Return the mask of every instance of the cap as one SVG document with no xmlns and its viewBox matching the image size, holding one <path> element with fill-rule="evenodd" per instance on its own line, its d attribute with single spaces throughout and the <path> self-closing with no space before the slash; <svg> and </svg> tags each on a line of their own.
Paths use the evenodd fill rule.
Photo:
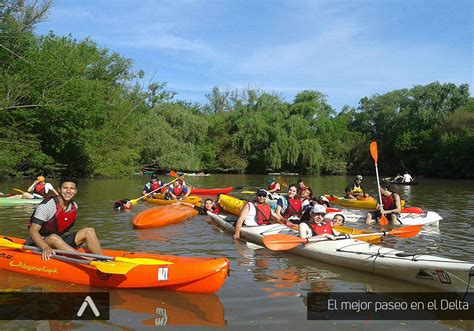
<svg viewBox="0 0 474 331">
<path fill-rule="evenodd" d="M 265 189 L 261 188 L 257 190 L 256 195 L 259 196 L 267 196 L 267 191 Z"/>
<path fill-rule="evenodd" d="M 271 177 L 273 178 L 269 178 L 268 180 L 268 184 L 272 184 L 275 180 L 275 178 Z"/>
<path fill-rule="evenodd" d="M 38 182 L 44 182 L 45 181 L 45 177 L 43 176 L 38 176 L 37 179 Z"/>
<path fill-rule="evenodd" d="M 151 177 L 151 179 L 157 179 L 158 178 L 156 174 L 153 174 Z"/>
<path fill-rule="evenodd" d="M 326 214 L 326 209 L 323 205 L 317 204 L 315 204 L 312 209 L 311 211 L 314 215 L 315 214 L 321 213 Z"/>
<path fill-rule="evenodd" d="M 361 180 L 364 178 L 360 175 L 358 175 L 354 178 L 357 180 Z"/>
</svg>

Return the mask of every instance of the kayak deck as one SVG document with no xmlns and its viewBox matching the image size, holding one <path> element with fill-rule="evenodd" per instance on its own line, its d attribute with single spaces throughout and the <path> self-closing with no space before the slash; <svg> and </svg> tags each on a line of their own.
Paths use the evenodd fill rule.
<svg viewBox="0 0 474 331">
<path fill-rule="evenodd" d="M 148 258 L 172 262 L 172 264 L 154 265 L 138 265 L 124 275 L 103 273 L 98 270 L 93 266 L 60 261 L 55 259 L 47 261 L 42 260 L 41 256 L 21 250 L 0 248 L 0 268 L 29 275 L 41 277 L 66 282 L 104 288 L 149 288 L 198 293 L 214 293 L 222 287 L 228 274 L 229 264 L 227 258 L 196 258 L 111 250 L 103 250 L 104 255 L 132 258 Z M 5 237 L 16 243 L 24 244 L 24 240 L 11 237 Z"/>
</svg>

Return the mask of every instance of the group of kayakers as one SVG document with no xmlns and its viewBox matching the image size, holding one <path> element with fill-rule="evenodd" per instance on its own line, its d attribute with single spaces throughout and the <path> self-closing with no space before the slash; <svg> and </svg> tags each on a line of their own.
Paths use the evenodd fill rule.
<svg viewBox="0 0 474 331">
<path fill-rule="evenodd" d="M 157 175 L 153 174 L 151 177 L 150 182 L 146 183 L 142 191 L 143 195 L 153 196 L 156 193 L 162 193 L 165 199 L 175 200 L 185 198 L 191 194 L 191 188 L 185 183 L 184 179 L 180 177 L 176 179 L 173 183 L 164 183 L 158 179 Z"/>
</svg>

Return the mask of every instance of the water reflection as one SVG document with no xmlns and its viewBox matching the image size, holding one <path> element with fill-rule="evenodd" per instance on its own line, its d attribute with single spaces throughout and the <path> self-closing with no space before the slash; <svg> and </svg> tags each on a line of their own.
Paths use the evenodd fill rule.
<svg viewBox="0 0 474 331">
<path fill-rule="evenodd" d="M 120 320 L 120 327 L 138 328 L 142 326 L 189 326 L 212 327 L 222 327 L 226 325 L 224 317 L 224 307 L 216 294 L 209 294 L 182 293 L 169 291 L 161 291 L 146 289 L 116 290 L 109 290 L 111 306 L 110 321 L 103 321 L 104 324 L 112 325 Z M 97 289 L 39 278 L 27 276 L 3 270 L 0 274 L 0 288 L 7 291 L 50 292 L 76 292 L 105 291 L 102 289 Z M 84 322 L 49 321 L 51 329 L 75 328 Z M 10 322 L 0 322 L 0 326 L 7 328 Z M 24 321 L 25 325 L 32 326 L 31 321 Z M 14 326 L 19 326 L 17 321 Z"/>
</svg>

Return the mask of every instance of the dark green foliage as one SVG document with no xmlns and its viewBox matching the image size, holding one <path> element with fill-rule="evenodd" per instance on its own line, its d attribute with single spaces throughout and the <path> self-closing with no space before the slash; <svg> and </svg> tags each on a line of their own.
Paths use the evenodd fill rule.
<svg viewBox="0 0 474 331">
<path fill-rule="evenodd" d="M 379 142 L 379 165 L 382 174 L 390 175 L 407 170 L 416 175 L 451 177 L 474 177 L 474 101 L 469 95 L 469 85 L 435 83 L 362 98 L 357 109 L 345 106 L 339 114 L 329 105 L 324 94 L 314 90 L 305 90 L 297 94 L 291 103 L 281 97 L 254 89 L 236 90 L 221 90 L 216 86 L 207 95 L 208 105 L 200 105 L 174 99 L 176 93 L 166 89 L 166 83 L 152 82 L 145 90 L 142 86 L 143 71 L 132 72 L 132 61 L 98 46 L 91 40 L 76 41 L 72 36 L 60 37 L 52 33 L 38 37 L 32 33 L 34 24 L 44 19 L 52 1 L 0 0 L 0 177 L 68 174 L 86 176 L 126 176 L 140 169 L 140 165 L 151 164 L 161 170 L 254 172 L 261 173 L 271 170 L 307 173 L 339 174 L 352 173 L 373 174 L 373 164 L 368 147 L 371 139 Z"/>
</svg>

